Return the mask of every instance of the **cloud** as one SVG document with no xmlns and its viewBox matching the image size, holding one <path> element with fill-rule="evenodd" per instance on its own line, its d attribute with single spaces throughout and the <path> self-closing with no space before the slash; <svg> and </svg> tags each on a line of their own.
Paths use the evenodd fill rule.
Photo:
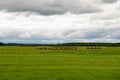
<svg viewBox="0 0 120 80">
<path fill-rule="evenodd" d="M 62 1 L 58 1 L 53 5 L 51 1 L 52 6 L 52 7 L 57 6 L 57 7 L 62 6 L 59 8 L 64 8 L 66 9 L 65 12 L 60 15 L 58 13 L 54 13 L 57 15 L 53 15 L 53 12 L 51 16 L 43 16 L 46 15 L 51 15 L 49 14 L 38 14 L 35 12 L 25 12 L 20 12 L 20 13 L 16 11 L 14 13 L 12 12 L 0 11 L 0 41 L 5 42 L 17 42 L 28 43 L 54 43 L 73 42 L 120 42 L 120 16 L 120 12 L 118 8 L 119 6 L 119 1 L 115 3 L 111 4 L 102 3 L 102 0 L 97 0 L 92 0 L 92 2 L 89 2 L 91 0 L 81 2 L 81 4 L 82 5 L 78 6 L 79 3 L 74 3 L 74 1 L 60 0 Z M 85 7 L 85 4 L 93 4 L 93 2 L 94 1 L 95 4 L 92 6 L 98 6 L 97 4 L 98 4 L 103 5 L 95 8 L 101 8 L 104 11 L 96 13 L 94 12 L 93 12 L 90 14 L 87 12 L 84 11 L 85 9 L 89 12 L 88 7 Z M 44 4 L 42 2 L 40 6 L 46 4 L 50 6 L 51 6 L 49 3 L 47 4 L 47 0 L 45 0 Z M 79 8 L 72 7 L 75 6 L 80 7 L 80 11 Z M 85 12 L 85 14 L 81 14 L 83 10 L 84 13 Z M 25 3 L 22 5 L 26 4 L 28 3 Z M 47 13 L 50 11 L 48 10 L 45 11 L 49 11 Z M 10 0 L 8 1 L 13 1 L 11 0 Z M 68 1 L 69 3 L 69 4 L 67 3 Z M 69 6 L 72 5 L 74 6 Z M 64 1 L 64 5 L 63 3 Z"/>
<path fill-rule="evenodd" d="M 35 12 L 39 13 L 43 15 L 48 15 L 61 14 L 65 14 L 67 12 L 76 13 L 74 14 L 89 13 L 99 12 L 103 10 L 100 7 L 100 0 L 95 1 L 97 0 L 31 0 L 27 1 L 23 0 L 0 0 L 0 9 L 3 10 L 5 9 L 6 10 L 10 12 Z"/>
<path fill-rule="evenodd" d="M 95 14 L 88 14 L 76 15 L 71 13 L 67 13 L 63 15 L 46 16 L 40 15 L 34 15 L 36 14 L 31 15 L 28 17 L 25 16 L 25 14 L 21 14 L 17 15 L 17 13 L 12 13 L 0 12 L 1 17 L 0 19 L 1 23 L 0 28 L 0 40 L 4 42 L 15 42 L 34 43 L 53 43 L 72 42 L 119 42 L 120 40 L 120 27 L 119 22 L 120 24 L 120 18 L 108 19 L 100 18 L 105 14 L 107 14 L 107 12 Z M 99 18 L 97 17 L 96 19 L 96 16 L 99 16 Z M 109 18 L 109 15 L 108 16 Z"/>
<path fill-rule="evenodd" d="M 103 2 L 108 3 L 114 3 L 118 1 L 119 0 L 103 0 Z"/>
</svg>

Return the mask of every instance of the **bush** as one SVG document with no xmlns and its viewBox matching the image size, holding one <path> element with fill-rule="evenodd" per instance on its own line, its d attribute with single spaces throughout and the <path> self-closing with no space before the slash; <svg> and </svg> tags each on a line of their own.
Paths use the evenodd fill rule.
<svg viewBox="0 0 120 80">
<path fill-rule="evenodd" d="M 5 44 L 1 42 L 0 41 L 0 46 L 3 46 Z"/>
</svg>

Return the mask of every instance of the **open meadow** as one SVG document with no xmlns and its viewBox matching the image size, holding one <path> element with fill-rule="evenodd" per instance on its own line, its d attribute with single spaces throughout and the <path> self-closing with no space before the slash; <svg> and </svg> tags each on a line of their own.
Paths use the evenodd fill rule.
<svg viewBox="0 0 120 80">
<path fill-rule="evenodd" d="M 0 49 L 0 80 L 120 80 L 120 47 L 101 47 L 101 49 L 88 49 L 85 47 L 78 47 L 78 49 L 76 50 L 40 50 L 35 48 L 37 47 L 30 47 L 12 46 L 1 46 Z"/>
</svg>

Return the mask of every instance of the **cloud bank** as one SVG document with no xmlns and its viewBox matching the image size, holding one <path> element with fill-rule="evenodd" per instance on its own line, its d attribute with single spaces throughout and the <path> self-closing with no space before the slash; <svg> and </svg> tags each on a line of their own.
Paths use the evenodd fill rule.
<svg viewBox="0 0 120 80">
<path fill-rule="evenodd" d="M 74 14 L 89 13 L 99 12 L 103 10 L 99 7 L 102 6 L 103 3 L 112 3 L 118 1 L 116 0 L 31 0 L 27 1 L 23 0 L 0 0 L 0 9 L 2 10 L 4 9 L 10 12 L 28 12 L 26 11 L 31 12 L 36 12 L 43 15 L 48 15 L 61 14 L 65 14 L 67 12 L 76 13 Z"/>
<path fill-rule="evenodd" d="M 74 42 L 120 42 L 120 8 L 120 1 L 114 0 L 64 0 L 45 0 L 41 1 L 37 0 L 30 0 L 29 2 L 21 0 L 7 0 L 9 1 L 4 0 L 0 0 L 0 41 L 3 42 L 32 43 L 53 43 Z"/>
<path fill-rule="evenodd" d="M 103 2 L 108 3 L 113 3 L 119 1 L 117 0 L 103 0 Z"/>
</svg>

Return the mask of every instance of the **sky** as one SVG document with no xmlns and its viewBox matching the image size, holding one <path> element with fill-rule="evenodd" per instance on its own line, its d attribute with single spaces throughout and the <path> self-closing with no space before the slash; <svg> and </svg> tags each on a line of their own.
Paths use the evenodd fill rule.
<svg viewBox="0 0 120 80">
<path fill-rule="evenodd" d="M 0 0 L 0 42 L 9 43 L 43 43 L 41 44 L 50 43 L 56 43 L 77 42 L 120 42 L 120 0 Z"/>
</svg>

